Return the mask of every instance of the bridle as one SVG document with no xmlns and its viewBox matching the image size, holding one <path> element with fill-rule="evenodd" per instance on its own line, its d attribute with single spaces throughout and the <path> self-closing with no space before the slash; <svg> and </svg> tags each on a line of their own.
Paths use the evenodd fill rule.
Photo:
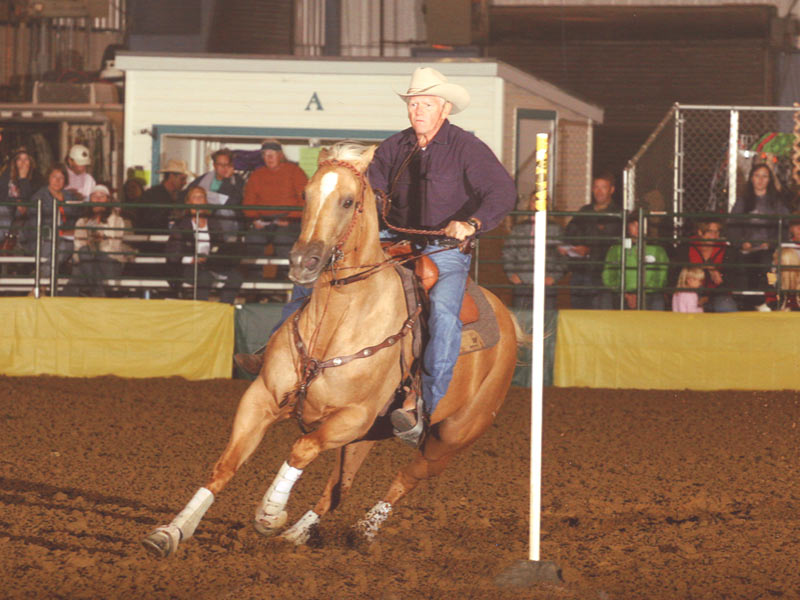
<svg viewBox="0 0 800 600">
<path fill-rule="evenodd" d="M 395 257 L 390 257 L 383 261 L 374 265 L 362 265 L 366 269 L 348 277 L 338 278 L 335 274 L 335 266 L 344 256 L 342 249 L 355 227 L 359 217 L 363 213 L 366 190 L 369 184 L 365 175 L 351 163 L 336 159 L 328 159 L 318 164 L 319 168 L 326 166 L 341 167 L 348 169 L 355 175 L 360 184 L 361 189 L 348 227 L 334 246 L 329 263 L 333 276 L 329 283 L 333 286 L 339 287 L 365 279 L 378 272 L 388 267 L 419 259 L 418 255 L 412 255 L 401 258 Z M 391 195 L 399 178 L 420 148 L 417 142 L 414 147 L 398 169 L 391 183 L 391 189 L 388 194 L 382 190 L 374 190 L 375 195 L 380 198 L 382 207 L 381 215 L 388 228 L 398 232 L 414 235 L 441 236 L 446 236 L 444 229 L 430 230 L 407 228 L 394 225 L 389 222 L 388 215 L 391 205 Z M 474 238 L 468 238 L 464 243 L 470 247 L 474 247 Z M 428 253 L 436 253 L 450 249 L 450 247 L 444 247 Z"/>
<path fill-rule="evenodd" d="M 360 215 L 363 213 L 364 205 L 365 192 L 368 186 L 367 180 L 364 174 L 352 164 L 348 162 L 335 159 L 326 159 L 317 166 L 321 168 L 326 166 L 339 167 L 345 168 L 351 171 L 356 177 L 360 184 L 360 193 L 356 201 L 351 219 L 348 227 L 334 246 L 331 258 L 331 264 L 335 263 L 342 259 L 343 255 L 342 249 L 355 227 Z"/>
</svg>

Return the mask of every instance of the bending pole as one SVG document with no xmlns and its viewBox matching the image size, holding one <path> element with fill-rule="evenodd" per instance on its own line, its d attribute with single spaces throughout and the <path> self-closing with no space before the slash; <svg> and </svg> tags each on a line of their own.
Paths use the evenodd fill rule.
<svg viewBox="0 0 800 600">
<path fill-rule="evenodd" d="M 541 485 L 543 385 L 543 364 L 545 273 L 547 202 L 548 134 L 537 134 L 536 165 L 536 209 L 534 231 L 533 292 L 532 313 L 531 409 L 530 490 L 529 537 L 529 560 L 537 562 L 540 558 Z"/>
<path fill-rule="evenodd" d="M 540 561 L 541 483 L 543 388 L 544 324 L 547 206 L 548 191 L 547 186 L 549 135 L 540 133 L 537 137 L 536 158 L 536 175 L 533 274 L 531 390 L 530 504 L 529 517 L 529 560 L 516 562 L 510 569 L 496 579 L 497 585 L 509 587 L 528 587 L 540 582 L 558 583 L 562 581 L 560 568 L 553 561 Z"/>
</svg>

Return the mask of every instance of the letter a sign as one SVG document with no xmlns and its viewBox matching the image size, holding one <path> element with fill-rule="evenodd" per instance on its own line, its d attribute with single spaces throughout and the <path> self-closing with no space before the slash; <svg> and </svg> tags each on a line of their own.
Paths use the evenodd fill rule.
<svg viewBox="0 0 800 600">
<path fill-rule="evenodd" d="M 315 91 L 305 107 L 305 111 L 311 110 L 312 105 L 316 106 L 316 110 L 323 111 L 324 109 L 320 101 L 316 92 Z"/>
</svg>

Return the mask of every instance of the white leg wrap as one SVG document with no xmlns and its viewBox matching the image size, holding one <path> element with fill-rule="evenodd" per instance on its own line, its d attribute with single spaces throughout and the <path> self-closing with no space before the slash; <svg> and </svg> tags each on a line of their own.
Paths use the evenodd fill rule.
<svg viewBox="0 0 800 600">
<path fill-rule="evenodd" d="M 292 488 L 295 483 L 301 476 L 303 471 L 289 466 L 288 462 L 284 462 L 272 484 L 264 496 L 256 514 L 257 518 L 266 515 L 278 515 L 284 508 L 287 502 Z"/>
<path fill-rule="evenodd" d="M 372 542 L 376 536 L 381 526 L 388 518 L 392 511 L 392 504 L 383 501 L 378 503 L 369 510 L 363 519 L 357 522 L 355 526 L 356 531 L 360 533 L 368 542 Z"/>
<path fill-rule="evenodd" d="M 214 494 L 202 486 L 196 493 L 190 501 L 185 507 L 173 520 L 171 525 L 177 527 L 180 531 L 182 540 L 189 539 L 193 534 L 200 521 L 214 500 Z"/>
<path fill-rule="evenodd" d="M 302 545 L 308 542 L 311 536 L 311 530 L 320 522 L 320 516 L 312 510 L 309 510 L 293 525 L 281 534 L 280 537 L 297 545 Z"/>
</svg>

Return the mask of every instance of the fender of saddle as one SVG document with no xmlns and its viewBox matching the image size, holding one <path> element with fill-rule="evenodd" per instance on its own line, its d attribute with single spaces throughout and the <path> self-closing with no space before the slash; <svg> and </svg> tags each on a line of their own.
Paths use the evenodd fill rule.
<svg viewBox="0 0 800 600">
<path fill-rule="evenodd" d="M 426 292 L 429 292 L 438 279 L 438 268 L 431 258 L 413 250 L 410 243 L 404 242 L 400 244 L 384 244 L 384 251 L 393 257 L 408 257 L 413 256 L 417 257 L 414 261 L 414 271 Z M 476 322 L 479 317 L 478 307 L 473 298 L 470 294 L 465 293 L 463 297 L 462 304 L 460 311 L 460 319 L 464 325 Z"/>
</svg>

